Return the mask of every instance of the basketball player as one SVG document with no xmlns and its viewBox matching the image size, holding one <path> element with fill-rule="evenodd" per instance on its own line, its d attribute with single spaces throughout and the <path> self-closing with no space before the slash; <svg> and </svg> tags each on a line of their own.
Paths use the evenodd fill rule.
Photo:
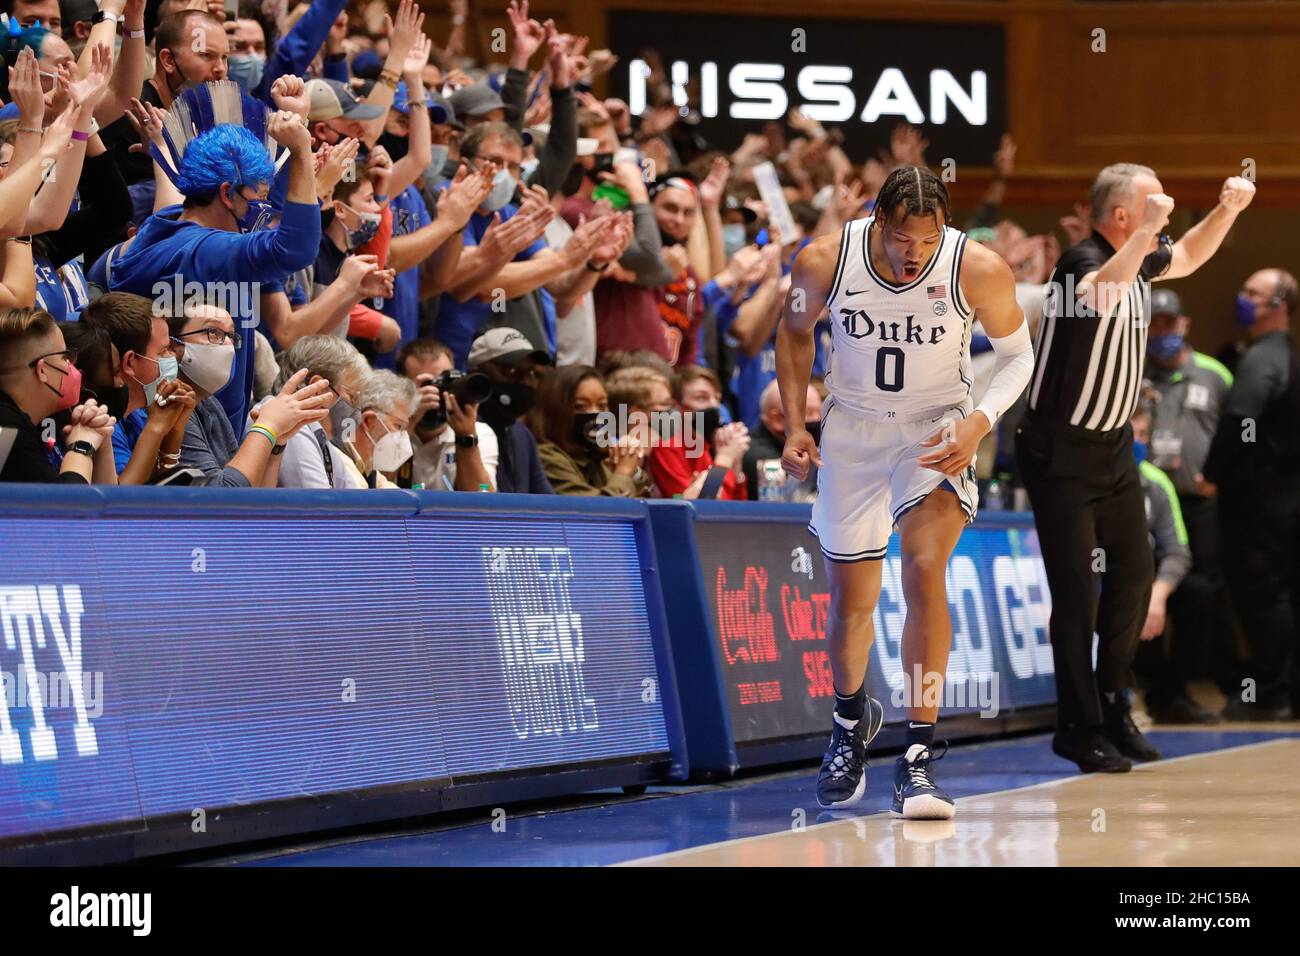
<svg viewBox="0 0 1300 956">
<path fill-rule="evenodd" d="M 831 314 L 832 348 L 820 448 L 805 428 L 791 427 L 786 437 L 782 467 L 800 481 L 814 461 L 819 465 L 819 493 L 810 524 L 826 557 L 831 597 L 829 642 L 836 697 L 831 740 L 816 783 L 820 806 L 837 809 L 855 804 L 865 793 L 866 748 L 883 723 L 883 706 L 866 695 L 865 678 L 873 635 L 872 616 L 881 585 L 881 564 L 893 526 L 900 531 L 903 584 L 907 611 L 901 650 L 910 715 L 905 752 L 895 763 L 893 812 L 909 819 L 950 819 L 956 806 L 932 778 L 934 728 L 952 635 L 944 576 L 950 553 L 978 507 L 973 461 L 978 443 L 1025 389 L 1032 370 L 1031 335 L 1016 301 L 1014 277 L 1003 259 L 952 228 L 946 186 L 924 166 L 896 168 L 881 186 L 872 217 L 847 223 L 841 235 L 818 238 L 797 256 L 777 338 L 777 372 L 787 423 L 801 423 L 814 352 L 813 329 L 824 306 Z M 977 317 L 997 352 L 997 364 L 987 394 L 976 407 L 971 396 L 970 326 Z M 918 668 L 923 686 L 912 686 Z"/>
</svg>

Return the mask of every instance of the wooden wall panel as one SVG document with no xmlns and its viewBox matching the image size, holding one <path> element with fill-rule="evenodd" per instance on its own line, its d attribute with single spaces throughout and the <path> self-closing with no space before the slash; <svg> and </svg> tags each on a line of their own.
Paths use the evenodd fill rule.
<svg viewBox="0 0 1300 956">
<path fill-rule="evenodd" d="M 1210 2 L 1074 2 L 1070 0 L 803 0 L 536 0 L 532 15 L 553 18 L 563 27 L 591 35 L 595 48 L 605 44 L 607 13 L 613 9 L 656 10 L 672 13 L 724 13 L 739 17 L 801 13 L 820 18 L 1003 23 L 1007 29 L 1008 123 L 1020 145 L 1013 199 L 1022 205 L 1059 208 L 1080 195 L 1100 166 L 1123 159 L 1153 165 L 1171 189 L 1198 202 L 1212 201 L 1224 176 L 1240 173 L 1243 158 L 1256 160 L 1261 207 L 1300 209 L 1300 125 L 1296 121 L 1296 104 L 1300 102 L 1300 3 L 1253 0 Z M 473 0 L 480 42 L 485 45 L 493 26 L 507 27 L 503 0 Z M 967 170 L 954 190 L 958 197 L 975 200 L 985 184 L 988 170 Z M 450 27 L 440 0 L 434 0 L 428 20 L 440 40 Z M 1106 53 L 1092 53 L 1092 29 L 1106 29 Z"/>
</svg>

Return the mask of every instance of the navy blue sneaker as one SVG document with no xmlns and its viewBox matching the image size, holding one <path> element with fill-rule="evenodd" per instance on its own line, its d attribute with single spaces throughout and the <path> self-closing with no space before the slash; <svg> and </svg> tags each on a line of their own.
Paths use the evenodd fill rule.
<svg viewBox="0 0 1300 956">
<path fill-rule="evenodd" d="M 819 806 L 826 809 L 850 807 L 859 802 L 865 794 L 867 761 L 866 748 L 879 732 L 883 723 L 883 706 L 875 699 L 867 697 L 865 716 L 851 727 L 846 727 L 838 714 L 833 715 L 834 724 L 832 736 L 817 779 L 817 796 Z"/>
<path fill-rule="evenodd" d="M 955 816 L 955 802 L 936 785 L 931 775 L 931 763 L 943 757 L 947 751 L 946 741 L 943 752 L 936 755 L 928 748 L 921 744 L 912 744 L 904 755 L 898 757 L 895 763 L 893 813 L 908 820 L 948 820 Z"/>
</svg>

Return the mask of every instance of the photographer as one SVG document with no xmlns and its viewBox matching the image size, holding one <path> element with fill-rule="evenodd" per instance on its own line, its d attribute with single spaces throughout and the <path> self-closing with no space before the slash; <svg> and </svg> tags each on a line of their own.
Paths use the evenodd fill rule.
<svg viewBox="0 0 1300 956">
<path fill-rule="evenodd" d="M 416 339 L 402 348 L 397 357 L 397 364 L 402 374 L 416 385 L 420 396 L 410 424 L 414 453 L 408 466 L 397 474 L 398 485 L 406 487 L 420 485 L 431 490 L 479 491 L 483 486 L 496 491 L 496 472 L 498 460 L 497 436 L 488 425 L 477 421 L 478 403 L 461 403 L 449 385 L 455 378 L 444 374 L 454 370 L 454 360 L 449 347 L 433 339 Z M 466 384 L 466 377 L 457 380 Z"/>
<path fill-rule="evenodd" d="M 552 363 L 548 353 L 537 349 L 522 333 L 512 329 L 497 328 L 487 330 L 472 343 L 467 363 L 468 371 L 481 373 L 492 381 L 492 394 L 480 405 L 481 425 L 489 425 L 496 438 L 500 456 L 495 472 L 497 491 L 509 493 L 534 494 L 555 494 L 542 466 L 533 434 L 521 420 L 534 404 L 538 387 Z"/>
</svg>

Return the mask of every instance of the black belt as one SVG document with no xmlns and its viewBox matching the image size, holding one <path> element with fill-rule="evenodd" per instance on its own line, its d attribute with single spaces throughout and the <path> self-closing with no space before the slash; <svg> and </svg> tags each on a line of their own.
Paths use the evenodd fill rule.
<svg viewBox="0 0 1300 956">
<path fill-rule="evenodd" d="M 1052 419 L 1034 412 L 1032 409 L 1027 411 L 1025 418 L 1025 427 L 1030 427 L 1054 435 L 1093 444 L 1113 444 L 1125 438 L 1129 430 L 1128 424 L 1109 430 L 1095 430 Z"/>
</svg>

